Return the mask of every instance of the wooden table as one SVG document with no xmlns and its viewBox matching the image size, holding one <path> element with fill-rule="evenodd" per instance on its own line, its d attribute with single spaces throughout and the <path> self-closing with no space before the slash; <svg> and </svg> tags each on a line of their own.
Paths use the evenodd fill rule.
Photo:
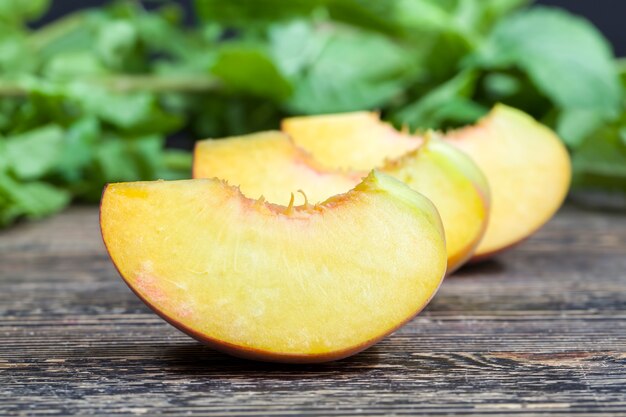
<svg viewBox="0 0 626 417">
<path fill-rule="evenodd" d="M 131 415 L 270 415 L 414 415 L 418 414 L 457 415 L 625 415 L 626 411 L 626 216 L 567 207 L 536 236 L 496 260 L 467 268 L 447 280 L 430 306 L 409 325 L 364 353 L 340 362 L 314 366 L 292 366 L 248 362 L 219 354 L 178 332 L 149 311 L 127 288 L 112 266 L 100 240 L 96 209 L 78 207 L 52 219 L 20 225 L 0 234 L 0 415 L 126 414 Z"/>
</svg>

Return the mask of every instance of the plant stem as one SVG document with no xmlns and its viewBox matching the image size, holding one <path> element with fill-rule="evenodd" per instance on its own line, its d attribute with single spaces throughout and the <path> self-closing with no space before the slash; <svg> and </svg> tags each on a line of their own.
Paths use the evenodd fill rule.
<svg viewBox="0 0 626 417">
<path fill-rule="evenodd" d="M 126 92 L 143 91 L 158 93 L 165 92 L 203 92 L 212 91 L 218 88 L 219 84 L 217 80 L 211 77 L 202 75 L 169 76 L 155 75 L 142 75 L 138 76 L 128 75 L 118 75 L 95 80 L 87 81 L 109 89 L 112 91 L 122 93 Z"/>
<path fill-rule="evenodd" d="M 0 80 L 0 97 L 20 97 L 26 95 L 26 92 L 19 86 L 13 83 L 5 81 Z"/>
<path fill-rule="evenodd" d="M 107 89 L 110 91 L 119 93 L 142 92 L 163 93 L 168 92 L 199 93 L 213 91 L 219 88 L 219 82 L 215 79 L 211 77 L 203 75 L 187 75 L 173 76 L 153 75 L 148 74 L 144 75 L 118 75 L 99 78 L 86 79 L 82 81 L 88 84 Z M 28 91 L 22 87 L 19 83 L 0 80 L 0 97 L 18 97 L 27 95 Z"/>
</svg>

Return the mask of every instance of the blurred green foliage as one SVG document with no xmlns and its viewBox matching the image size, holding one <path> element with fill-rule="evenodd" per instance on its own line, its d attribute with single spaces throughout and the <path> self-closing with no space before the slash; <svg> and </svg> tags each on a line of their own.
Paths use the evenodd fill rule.
<svg viewBox="0 0 626 417">
<path fill-rule="evenodd" d="M 617 63 L 606 40 L 589 22 L 560 10 L 528 6 L 525 0 L 224 0 L 196 0 L 195 7 L 198 25 L 189 29 L 183 25 L 183 11 L 173 2 L 159 1 L 151 12 L 139 1 L 117 1 L 102 9 L 78 12 L 34 31 L 26 24 L 44 13 L 49 5 L 46 0 L 0 0 L 0 227 L 22 217 L 35 218 L 59 211 L 72 200 L 96 202 L 105 182 L 163 178 L 170 179 L 188 177 L 191 158 L 187 152 L 163 149 L 166 136 L 179 131 L 195 138 L 218 137 L 277 127 L 281 117 L 292 114 L 313 114 L 379 108 L 388 120 L 415 128 L 448 128 L 475 121 L 499 101 L 520 108 L 557 130 L 572 153 L 577 187 L 626 190 L 626 126 L 625 105 L 626 66 Z"/>
</svg>

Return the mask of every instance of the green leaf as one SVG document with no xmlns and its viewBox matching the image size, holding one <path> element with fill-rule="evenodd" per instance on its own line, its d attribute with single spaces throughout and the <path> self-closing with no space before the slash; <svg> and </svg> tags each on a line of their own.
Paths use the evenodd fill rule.
<svg viewBox="0 0 626 417">
<path fill-rule="evenodd" d="M 421 129 L 446 127 L 449 123 L 455 125 L 465 123 L 471 123 L 486 113 L 487 109 L 470 100 L 477 83 L 478 73 L 472 70 L 465 70 L 445 83 L 437 87 L 415 102 L 395 114 L 392 119 L 399 124 Z"/>
<path fill-rule="evenodd" d="M 51 123 L 64 126 L 76 119 L 79 109 L 75 102 L 68 102 L 66 95 L 66 91 L 52 83 L 31 77 L 24 77 L 19 84 L 27 93 L 26 98 L 14 116 L 10 132 L 15 133 L 27 131 L 34 128 Z"/>
<path fill-rule="evenodd" d="M 191 152 L 173 149 L 172 149 L 170 150 L 166 150 L 163 155 L 163 166 L 158 173 L 158 178 L 168 180 L 187 179 L 191 177 L 193 158 Z"/>
<path fill-rule="evenodd" d="M 107 70 L 93 53 L 86 51 L 73 51 L 71 52 L 65 52 L 57 54 L 46 63 L 43 69 L 45 76 L 54 81 L 71 81 L 80 77 L 94 77 L 101 76 L 107 73 Z"/>
<path fill-rule="evenodd" d="M 192 107 L 194 112 L 192 120 L 194 130 L 199 138 L 216 138 L 239 135 L 266 130 L 277 129 L 279 120 L 286 115 L 279 110 L 277 103 L 268 100 L 252 97 L 217 94 L 199 97 Z"/>
<path fill-rule="evenodd" d="M 102 133 L 99 122 L 94 118 L 88 117 L 79 120 L 75 123 L 66 131 L 64 145 L 57 164 L 57 171 L 64 182 L 71 184 L 74 182 L 79 182 L 84 174 L 93 161 L 93 153 Z"/>
<path fill-rule="evenodd" d="M 116 21 L 108 22 L 100 27 L 98 33 L 95 46 L 97 53 L 103 61 L 105 63 L 112 68 L 116 68 L 120 69 L 125 67 L 125 64 L 138 46 L 138 36 L 136 28 L 130 22 L 123 20 L 114 20 Z"/>
<path fill-rule="evenodd" d="M 621 127 L 618 132 L 619 137 L 623 146 L 626 146 L 626 125 L 625 127 Z"/>
<path fill-rule="evenodd" d="M 506 14 L 529 2 L 529 0 L 449 0 L 445 1 L 437 0 L 397 0 L 386 4 L 387 10 L 381 12 L 391 16 L 388 18 L 409 32 L 422 32 L 426 31 L 444 33 L 454 33 L 470 45 L 480 42 L 480 35 L 492 27 L 493 23 Z"/>
<path fill-rule="evenodd" d="M 36 67 L 37 63 L 37 57 L 30 53 L 26 36 L 21 31 L 12 31 L 0 24 L 0 72 L 5 78 L 9 75 L 16 76 L 24 73 L 33 71 Z"/>
<path fill-rule="evenodd" d="M 195 36 L 190 36 L 187 30 L 183 29 L 182 12 L 180 5 L 172 3 L 168 3 L 149 13 L 140 13 L 132 20 L 141 45 L 151 54 L 158 55 L 158 59 L 153 60 L 156 66 L 161 62 L 168 62 L 174 64 L 178 68 L 184 67 L 188 61 L 192 61 L 210 54 L 213 41 L 209 44 Z"/>
<path fill-rule="evenodd" d="M 622 84 L 625 90 L 626 88 L 626 58 L 619 58 L 617 62 L 617 66 L 620 77 Z"/>
<path fill-rule="evenodd" d="M 84 51 L 94 53 L 93 46 L 96 40 L 95 36 L 99 25 L 102 20 L 102 14 L 91 10 L 81 12 L 77 12 L 47 24 L 42 28 L 31 33 L 28 39 L 28 45 L 36 54 L 38 59 L 44 62 L 60 54 Z"/>
<path fill-rule="evenodd" d="M 12 127 L 14 123 L 15 119 L 14 119 L 16 112 L 23 106 L 22 100 L 18 99 L 8 98 L 0 99 L 0 136 L 4 132 L 8 132 Z"/>
<path fill-rule="evenodd" d="M 136 134 L 163 132 L 171 132 L 179 128 L 184 120 L 180 115 L 166 112 L 161 107 L 155 95 L 147 92 L 115 93 L 87 84 L 76 83 L 67 87 L 67 98 L 75 103 L 80 103 L 85 114 L 95 116 L 105 122 L 109 123 L 126 132 Z"/>
<path fill-rule="evenodd" d="M 377 0 L 245 0 L 231 1 L 209 0 L 195 0 L 195 6 L 196 10 L 201 19 L 206 22 L 217 22 L 224 25 L 237 27 L 264 26 L 297 18 L 311 18 L 315 15 L 327 14 L 335 20 L 345 22 L 352 25 L 391 34 L 397 34 L 398 29 L 394 22 L 385 14 L 396 0 L 386 0 L 386 4 Z"/>
<path fill-rule="evenodd" d="M 31 219 L 40 218 L 49 215 L 58 211 L 65 207 L 70 201 L 70 194 L 49 184 L 42 182 L 30 182 L 22 183 L 15 180 L 5 174 L 0 172 L 0 226 L 5 226 L 11 223 L 17 219 L 24 216 Z"/>
<path fill-rule="evenodd" d="M 161 164 L 161 152 L 164 141 L 162 137 L 154 135 L 122 140 L 112 137 L 102 142 L 95 152 L 95 162 L 100 172 L 100 177 L 102 184 L 109 182 L 148 180 L 157 179 L 157 173 Z"/>
<path fill-rule="evenodd" d="M 397 0 L 388 12 L 390 19 L 403 28 L 403 35 L 412 49 L 412 53 L 419 65 L 423 67 L 428 88 L 444 82 L 458 73 L 459 62 L 475 49 L 481 38 L 481 25 L 482 13 L 485 9 L 485 4 L 483 0 L 450 0 L 446 1 L 432 0 Z"/>
<path fill-rule="evenodd" d="M 275 100 L 282 100 L 290 96 L 292 89 L 290 82 L 282 75 L 267 52 L 258 47 L 238 44 L 225 44 L 220 50 L 216 61 L 211 72 L 216 76 L 232 91 L 238 93 L 247 93 L 259 97 L 263 97 Z"/>
<path fill-rule="evenodd" d="M 12 21 L 33 20 L 41 16 L 48 8 L 50 0 L 30 0 L 26 1 L 22 0 L 0 0 L 0 20 Z"/>
<path fill-rule="evenodd" d="M 574 179 L 574 186 L 578 188 L 599 188 L 620 190 L 626 192 L 626 142 L 624 138 L 624 129 L 626 129 L 626 120 L 623 116 L 620 121 L 599 130 L 587 137 L 575 151 L 572 160 L 575 174 Z"/>
<path fill-rule="evenodd" d="M 596 109 L 607 114 L 614 114 L 621 104 L 622 94 L 611 50 L 607 42 L 593 25 L 582 18 L 574 16 L 558 9 L 535 7 L 508 17 L 499 23 L 479 51 L 467 64 L 489 69 L 502 69 L 516 67 L 525 71 L 538 88 L 558 106 L 564 108 Z"/>
<path fill-rule="evenodd" d="M 573 161 L 575 168 L 582 172 L 586 172 L 600 175 L 626 177 L 626 145 L 622 139 L 621 134 L 623 127 L 609 127 L 596 132 L 589 136 L 576 151 L 574 155 Z"/>
<path fill-rule="evenodd" d="M 384 1 L 376 0 L 326 0 L 326 7 L 332 19 L 338 21 L 346 23 L 353 26 L 375 31 L 381 32 L 388 35 L 402 35 L 402 29 L 395 21 L 389 18 L 388 13 L 390 9 L 397 0 L 388 0 Z M 321 2 L 317 1 L 318 5 Z"/>
<path fill-rule="evenodd" d="M 532 3 L 532 0 L 479 0 L 486 5 L 485 6 L 489 13 L 494 16 L 502 16 L 513 11 L 531 3 Z"/>
<path fill-rule="evenodd" d="M 398 0 L 392 9 L 392 18 L 405 28 L 410 29 L 437 31 L 461 31 L 461 26 L 455 18 L 456 1 L 451 8 L 451 2 L 443 2 L 435 0 L 423 0 L 419 1 L 409 0 Z M 463 4 L 470 4 L 473 10 L 475 8 L 474 3 L 463 2 Z"/>
<path fill-rule="evenodd" d="M 580 146 L 583 141 L 596 131 L 606 122 L 606 118 L 602 113 L 596 110 L 580 109 L 565 109 L 558 119 L 557 126 L 557 132 L 559 135 L 568 146 L 575 149 Z"/>
<path fill-rule="evenodd" d="M 315 7 L 316 1 L 312 0 L 292 0 L 288 1 L 280 0 L 244 0 L 232 1 L 210 0 L 194 0 L 195 8 L 198 15 L 203 21 L 210 22 L 215 21 L 227 25 L 244 26 L 252 22 L 271 22 L 289 19 L 294 17 L 309 14 Z"/>
<path fill-rule="evenodd" d="M 30 180 L 39 178 L 53 171 L 57 166 L 60 156 L 62 152 L 64 133 L 63 129 L 56 125 L 48 125 L 14 136 L 8 138 L 6 144 L 6 152 L 7 158 L 11 165 L 12 172 L 21 180 Z"/>
<path fill-rule="evenodd" d="M 275 24 L 270 27 L 268 33 L 271 56 L 277 66 L 286 77 L 292 77 L 297 75 L 309 66 L 313 65 L 326 44 L 326 38 L 317 35 L 312 25 L 303 20 L 298 20 L 282 24 Z"/>
<path fill-rule="evenodd" d="M 522 88 L 522 84 L 518 78 L 509 74 L 499 73 L 490 73 L 485 76 L 483 82 L 486 92 L 489 96 L 497 101 L 513 96 L 520 92 Z"/>
<path fill-rule="evenodd" d="M 380 35 L 361 31 L 339 28 L 334 31 L 318 30 L 305 36 L 295 37 L 289 47 L 279 52 L 275 52 L 278 61 L 284 68 L 295 63 L 290 70 L 295 90 L 293 96 L 286 103 L 291 112 L 309 114 L 339 112 L 381 107 L 400 94 L 413 77 L 410 56 L 402 46 Z"/>
</svg>

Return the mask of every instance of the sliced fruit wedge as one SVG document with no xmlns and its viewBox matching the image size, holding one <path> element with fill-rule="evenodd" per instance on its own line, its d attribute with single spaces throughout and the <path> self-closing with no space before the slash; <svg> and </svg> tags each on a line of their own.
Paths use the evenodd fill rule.
<svg viewBox="0 0 626 417">
<path fill-rule="evenodd" d="M 194 155 L 194 178 L 221 178 L 233 185 L 238 185 L 246 196 L 253 198 L 265 197 L 270 203 L 288 204 L 292 195 L 296 195 L 298 202 L 305 202 L 304 195 L 309 203 L 318 203 L 335 194 L 346 192 L 357 184 L 367 173 L 354 171 L 340 171 L 323 168 L 305 152 L 293 144 L 287 135 L 279 132 L 268 132 L 259 134 L 216 140 L 205 140 L 197 143 Z M 459 267 L 472 255 L 484 233 L 489 211 L 489 190 L 483 175 L 471 160 L 460 151 L 440 140 L 434 138 L 424 142 L 420 148 L 382 167 L 381 171 L 400 179 L 430 199 L 438 209 L 444 224 L 447 246 L 449 272 Z"/>
<path fill-rule="evenodd" d="M 246 358 L 284 362 L 320 362 L 343 358 L 366 348 L 392 332 L 420 311 L 434 295 L 446 271 L 446 253 L 442 227 L 436 209 L 427 199 L 404 184 L 384 174 L 373 172 L 354 189 L 315 206 L 285 207 L 246 198 L 236 188 L 214 179 L 159 182 L 118 183 L 106 186 L 101 203 L 101 229 L 107 249 L 121 275 L 133 291 L 160 316 L 181 330 L 219 350 Z"/>
<path fill-rule="evenodd" d="M 480 170 L 468 156 L 433 135 L 429 135 L 426 140 L 418 149 L 384 165 L 380 170 L 402 181 L 431 200 L 437 208 L 442 219 L 445 231 L 448 259 L 448 273 L 454 271 L 466 262 L 474 253 L 485 233 L 490 212 L 490 190 L 486 179 Z"/>
<path fill-rule="evenodd" d="M 256 199 L 262 196 L 271 203 L 288 205 L 293 193 L 296 205 L 305 204 L 304 196 L 297 191 L 303 190 L 309 203 L 319 203 L 334 195 L 346 192 L 358 184 L 367 173 L 349 173 L 324 168 L 306 152 L 295 146 L 285 133 L 278 131 L 268 131 L 259 133 L 216 140 L 205 140 L 196 142 L 194 153 L 193 178 L 220 178 L 232 185 L 239 186 L 245 196 Z"/>
<path fill-rule="evenodd" d="M 491 189 L 492 209 L 485 236 L 479 245 L 473 259 L 478 260 L 490 257 L 520 242 L 537 230 L 555 214 L 568 192 L 571 174 L 570 160 L 567 151 L 555 133 L 519 110 L 499 104 L 479 124 L 451 132 L 443 136 L 445 140 L 467 153 L 484 173 Z M 327 116 L 301 117 L 284 121 L 283 129 L 292 136 L 294 141 L 330 167 L 360 166 L 366 169 L 380 166 L 377 161 L 393 159 L 404 149 L 411 149 L 411 143 L 418 147 L 421 139 L 398 132 L 389 134 L 390 126 L 377 120 L 376 113 L 352 113 Z M 348 151 L 355 146 L 356 158 Z M 364 166 L 369 162 L 375 165 Z"/>
<path fill-rule="evenodd" d="M 399 132 L 390 125 L 381 121 L 378 113 L 368 112 L 348 113 L 329 115 L 295 117 L 284 119 L 282 123 L 282 130 L 290 136 L 296 144 L 308 152 L 320 163 L 328 168 L 368 171 L 383 164 L 387 160 L 392 160 L 418 148 L 421 142 L 405 133 Z"/>
<path fill-rule="evenodd" d="M 553 216 L 562 204 L 568 192 L 571 178 L 571 167 L 569 155 L 565 147 L 554 132 L 519 110 L 499 104 L 482 120 L 476 125 L 448 133 L 445 137 L 447 141 L 465 152 L 472 158 L 485 174 L 490 186 L 492 197 L 492 209 L 486 233 L 475 254 L 476 259 L 488 258 L 518 243 L 535 232 Z"/>
</svg>

